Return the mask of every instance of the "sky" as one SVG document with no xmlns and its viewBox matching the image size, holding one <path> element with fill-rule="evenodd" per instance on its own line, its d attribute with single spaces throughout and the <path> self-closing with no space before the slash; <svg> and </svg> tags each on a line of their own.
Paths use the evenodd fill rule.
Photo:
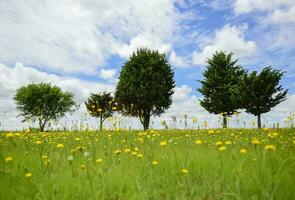
<svg viewBox="0 0 295 200">
<path fill-rule="evenodd" d="M 49 82 L 73 93 L 77 102 L 81 104 L 80 109 L 71 115 L 66 116 L 62 121 L 68 124 L 75 120 L 80 120 L 86 112 L 84 104 L 90 93 L 96 93 L 104 91 L 114 91 L 122 65 L 126 62 L 133 51 L 140 47 L 147 47 L 166 54 L 169 62 L 173 68 L 175 73 L 176 86 L 172 104 L 169 110 L 159 118 L 154 119 L 152 128 L 160 128 L 159 119 L 171 120 L 171 116 L 176 116 L 179 121 L 187 114 L 189 119 L 196 117 L 200 126 L 205 119 L 211 127 L 219 127 L 219 120 L 217 116 L 210 114 L 200 106 L 199 100 L 203 96 L 196 91 L 200 86 L 198 81 L 203 79 L 202 74 L 206 65 L 206 59 L 210 58 L 215 51 L 221 50 L 234 53 L 234 58 L 239 59 L 238 63 L 249 71 L 260 70 L 268 65 L 286 72 L 281 83 L 289 92 L 287 100 L 262 116 L 264 125 L 270 126 L 274 123 L 279 123 L 284 127 L 284 119 L 295 110 L 295 0 L 157 0 L 9 0 L 0 0 L 0 129 L 13 130 L 31 126 L 21 122 L 22 118 L 18 116 L 13 99 L 17 88 L 30 83 Z M 255 118 L 242 111 L 240 117 L 248 126 Z M 139 121 L 133 118 L 128 126 L 138 127 Z M 98 122 L 88 116 L 89 123 L 94 126 Z M 233 118 L 231 126 L 237 125 Z"/>
</svg>

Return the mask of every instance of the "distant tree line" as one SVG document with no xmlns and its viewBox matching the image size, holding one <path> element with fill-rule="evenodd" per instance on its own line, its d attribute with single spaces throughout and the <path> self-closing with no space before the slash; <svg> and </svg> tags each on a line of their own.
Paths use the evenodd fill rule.
<svg viewBox="0 0 295 200">
<path fill-rule="evenodd" d="M 91 94 L 85 103 L 87 110 L 91 116 L 99 118 L 99 129 L 102 130 L 103 122 L 115 112 L 118 112 L 126 116 L 138 117 L 145 130 L 149 129 L 151 116 L 159 116 L 167 110 L 172 103 L 172 96 L 174 93 L 175 83 L 173 70 L 168 62 L 166 55 L 146 48 L 140 48 L 131 55 L 129 59 L 124 64 L 121 71 L 114 95 L 109 92 L 104 92 L 95 94 Z M 279 83 L 284 73 L 269 67 L 264 68 L 260 73 L 254 71 L 250 73 L 237 64 L 238 60 L 233 60 L 233 54 L 221 51 L 215 53 L 212 58 L 208 59 L 206 69 L 203 74 L 204 79 L 200 80 L 201 86 L 198 90 L 203 96 L 199 103 L 210 113 L 221 114 L 223 118 L 223 127 L 227 128 L 227 118 L 235 113 L 240 109 L 244 109 L 248 112 L 258 117 L 258 128 L 261 128 L 261 114 L 268 112 L 273 107 L 286 99 L 287 91 L 283 89 Z M 20 115 L 24 117 L 24 121 L 29 119 L 38 121 L 40 131 L 43 131 L 47 123 L 51 120 L 56 120 L 62 117 L 68 112 L 74 112 L 77 108 L 73 94 L 66 92 L 62 92 L 61 89 L 48 83 L 33 84 L 33 83 L 18 89 L 14 98 Z"/>
</svg>

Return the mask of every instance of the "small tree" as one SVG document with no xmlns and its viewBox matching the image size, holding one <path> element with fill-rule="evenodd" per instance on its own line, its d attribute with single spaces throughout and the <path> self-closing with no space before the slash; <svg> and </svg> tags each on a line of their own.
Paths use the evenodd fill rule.
<svg viewBox="0 0 295 200">
<path fill-rule="evenodd" d="M 279 70 L 274 70 L 273 71 L 271 67 L 267 67 L 262 70 L 259 75 L 256 70 L 249 74 L 245 74 L 241 80 L 239 92 L 243 108 L 245 108 L 247 113 L 250 113 L 257 116 L 257 120 L 258 128 L 261 128 L 261 114 L 268 112 L 275 106 L 285 100 L 288 90 L 283 90 L 283 87 L 279 83 L 284 73 Z"/>
<path fill-rule="evenodd" d="M 151 115 L 159 115 L 169 108 L 172 102 L 172 96 L 174 92 L 173 90 L 175 86 L 174 77 L 174 73 L 166 58 L 165 54 L 161 54 L 157 51 L 141 48 L 132 54 L 129 60 L 124 65 L 120 74 L 119 81 L 117 85 L 115 94 L 116 98 L 123 108 L 121 110 L 124 115 L 131 115 L 139 118 L 145 130 L 149 129 L 150 119 Z"/>
<path fill-rule="evenodd" d="M 39 128 L 41 132 L 45 130 L 43 129 L 50 120 L 55 120 L 64 116 L 67 112 L 71 112 L 75 110 L 76 106 L 73 94 L 67 92 L 63 92 L 58 86 L 53 86 L 49 83 L 45 83 L 35 84 L 34 83 L 26 86 L 20 87 L 17 91 L 14 97 L 17 106 L 17 110 L 21 113 L 19 114 L 26 119 L 38 120 Z"/>
<path fill-rule="evenodd" d="M 87 101 L 85 104 L 88 111 L 93 117 L 97 117 L 100 118 L 100 125 L 99 127 L 101 132 L 103 125 L 103 123 L 107 118 L 112 116 L 114 111 L 117 109 L 116 102 L 115 104 L 114 99 L 111 95 L 111 93 L 103 92 L 104 93 L 95 94 L 91 94 Z"/>
<path fill-rule="evenodd" d="M 240 77 L 244 74 L 244 70 L 237 64 L 237 60 L 232 59 L 233 54 L 231 53 L 227 54 L 222 51 L 214 53 L 212 58 L 207 60 L 207 69 L 203 72 L 204 80 L 199 82 L 203 85 L 198 90 L 204 97 L 200 102 L 201 106 L 205 108 L 209 113 L 221 114 L 223 118 L 223 127 L 227 129 L 227 116 L 231 116 L 235 113 L 237 109 L 241 108 L 241 106 L 236 95 L 235 94 L 234 89 L 238 87 Z"/>
</svg>

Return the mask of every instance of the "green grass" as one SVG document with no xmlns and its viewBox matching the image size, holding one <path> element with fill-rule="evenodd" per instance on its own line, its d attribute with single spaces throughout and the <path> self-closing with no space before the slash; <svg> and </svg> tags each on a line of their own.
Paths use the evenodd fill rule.
<svg viewBox="0 0 295 200">
<path fill-rule="evenodd" d="M 0 199 L 107 199 L 111 200 L 120 199 L 156 199 L 202 199 L 206 200 L 217 199 L 295 199 L 295 190 L 293 185 L 295 180 L 295 133 L 290 129 L 270 130 L 229 129 L 225 130 L 188 130 L 184 131 L 175 130 L 140 132 L 136 131 L 96 132 L 63 132 L 37 133 L 1 133 L 0 138 Z M 266 150 L 265 146 L 270 144 L 275 146 L 275 150 Z M 254 137 L 262 143 L 255 145 L 251 143 Z M 57 149 L 57 144 L 63 144 L 64 148 Z M 241 148 L 247 149 L 245 154 L 240 153 Z M 227 149 L 223 151 L 218 151 L 223 145 Z M 196 144 L 195 140 L 201 140 L 203 144 Z M 5 161 L 8 157 L 12 157 L 13 161 Z M 96 159 L 103 159 L 101 163 L 96 163 Z M 152 161 L 158 161 L 158 165 L 153 165 Z M 115 154 L 116 150 L 120 149 L 121 153 Z M 35 141 L 42 141 L 42 144 L 36 144 Z M 181 172 L 185 168 L 189 173 Z M 224 143 L 216 146 L 216 142 Z M 132 151 L 124 152 L 126 148 Z M 162 141 L 166 145 L 160 146 Z M 24 177 L 30 173 L 31 177 Z"/>
</svg>

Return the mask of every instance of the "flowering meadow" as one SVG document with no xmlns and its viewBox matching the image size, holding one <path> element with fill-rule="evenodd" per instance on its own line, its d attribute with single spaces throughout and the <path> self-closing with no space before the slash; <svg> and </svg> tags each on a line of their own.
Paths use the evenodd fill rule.
<svg viewBox="0 0 295 200">
<path fill-rule="evenodd" d="M 121 130 L 97 132 L 92 131 L 78 132 L 73 131 L 61 132 L 10 132 L 0 133 L 0 199 L 107 199 L 111 200 L 122 199 L 202 199 L 206 200 L 215 199 L 295 199 L 294 183 L 295 179 L 295 131 L 291 129 L 210 129 L 208 130 L 169 130 L 125 131 Z"/>
</svg>

